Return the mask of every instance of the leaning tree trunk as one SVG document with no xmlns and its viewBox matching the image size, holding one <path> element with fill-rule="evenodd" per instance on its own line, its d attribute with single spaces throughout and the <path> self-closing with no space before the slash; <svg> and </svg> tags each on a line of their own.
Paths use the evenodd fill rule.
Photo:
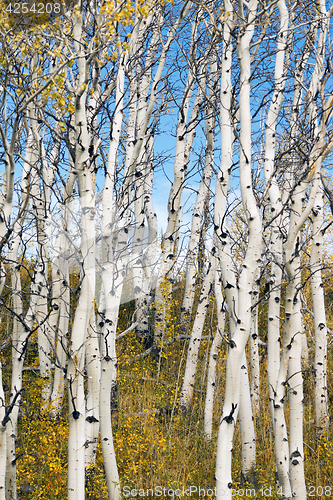
<svg viewBox="0 0 333 500">
<path fill-rule="evenodd" d="M 155 304 L 155 317 L 154 348 L 155 352 L 159 352 L 161 345 L 163 333 L 165 325 L 164 309 L 163 304 L 164 300 L 162 287 L 166 280 L 170 281 L 170 273 L 175 261 L 179 238 L 179 228 L 182 197 L 187 167 L 189 163 L 191 150 L 194 138 L 200 108 L 204 94 L 202 80 L 206 70 L 207 62 L 202 59 L 198 74 L 194 74 L 193 68 L 199 63 L 196 59 L 196 52 L 198 29 L 198 19 L 196 19 L 192 31 L 190 52 L 189 56 L 191 63 L 189 68 L 182 101 L 180 105 L 177 127 L 177 134 L 174 167 L 174 178 L 169 195 L 168 206 L 168 222 L 166 231 L 162 239 L 162 247 L 161 262 L 158 279 L 156 287 Z M 189 111 L 191 107 L 191 99 L 196 78 L 199 80 L 199 83 L 189 120 L 188 117 Z M 188 131 L 188 120 L 191 125 L 191 132 Z M 171 294 L 171 288 L 169 285 L 168 288 Z"/>
<path fill-rule="evenodd" d="M 185 285 L 184 294 L 181 310 L 180 324 L 186 333 L 190 325 L 193 304 L 195 295 L 195 291 L 198 275 L 198 252 L 202 222 L 202 217 L 206 200 L 209 192 L 213 170 L 214 158 L 214 137 L 215 119 L 212 100 L 215 93 L 212 89 L 216 81 L 217 65 L 215 59 L 211 61 L 210 78 L 212 82 L 209 92 L 209 97 L 205 119 L 206 141 L 205 164 L 192 215 L 190 239 L 187 251 L 186 260 Z"/>
</svg>

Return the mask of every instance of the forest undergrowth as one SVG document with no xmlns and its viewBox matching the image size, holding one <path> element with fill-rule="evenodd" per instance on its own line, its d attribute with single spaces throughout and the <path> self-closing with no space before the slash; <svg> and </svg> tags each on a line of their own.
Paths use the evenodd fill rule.
<svg viewBox="0 0 333 500">
<path fill-rule="evenodd" d="M 133 497 L 146 498 L 150 497 L 207 499 L 214 498 L 216 445 L 219 417 L 222 409 L 225 379 L 225 357 L 227 353 L 227 342 L 223 342 L 219 355 L 215 391 L 213 438 L 208 443 L 203 434 L 203 425 L 207 368 L 208 364 L 207 348 L 211 343 L 216 327 L 216 306 L 212 296 L 206 319 L 200 351 L 194 399 L 189 413 L 185 416 L 178 411 L 178 403 L 185 366 L 188 340 L 171 341 L 180 333 L 179 323 L 182 286 L 181 282 L 168 309 L 163 348 L 158 359 L 152 355 L 141 355 L 146 352 L 144 344 L 132 330 L 118 342 L 118 390 L 116 400 L 112 402 L 113 435 L 123 498 Z M 23 391 L 20 413 L 17 449 L 17 465 L 19 498 L 35 500 L 65 500 L 67 496 L 67 467 L 68 407 L 65 396 L 61 415 L 56 420 L 50 417 L 50 407 L 42 401 L 42 391 L 45 381 L 39 377 L 37 337 L 34 333 L 30 339 L 26 366 L 24 370 Z M 241 484 L 241 456 L 239 426 L 236 426 L 233 467 L 233 498 L 281 498 L 275 480 L 274 445 L 269 403 L 266 370 L 266 346 L 259 347 L 261 373 L 260 390 L 260 408 L 255 420 L 257 455 L 256 484 Z M 305 405 L 304 411 L 305 474 L 310 498 L 333 498 L 329 489 L 333 482 L 333 427 L 320 436 L 316 433 L 313 396 L 315 390 L 313 365 L 314 347 L 310 316 L 307 321 L 309 361 L 303 365 Z M 104 475 L 101 446 L 98 442 L 96 461 L 86 472 L 86 498 L 90 500 L 108 500 L 107 489 Z M 121 305 L 118 328 L 119 334 L 130 325 L 135 303 Z M 332 373 L 333 367 L 332 346 L 328 348 L 328 390 L 331 411 L 333 400 Z M 259 313 L 259 333 L 261 340 L 265 342 L 266 305 L 263 299 Z M 3 371 L 5 375 L 10 357 L 8 349 L 2 352 Z M 327 289 L 327 300 L 331 299 Z M 329 278 L 325 286 L 329 288 Z"/>
</svg>

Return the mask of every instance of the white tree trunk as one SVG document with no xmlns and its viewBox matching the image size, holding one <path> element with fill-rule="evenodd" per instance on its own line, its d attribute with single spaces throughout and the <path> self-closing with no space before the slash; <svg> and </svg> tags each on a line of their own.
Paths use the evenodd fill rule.
<svg viewBox="0 0 333 500">
<path fill-rule="evenodd" d="M 217 313 L 218 324 L 211 347 L 209 357 L 209 363 L 207 377 L 207 384 L 204 415 L 204 434 L 208 441 L 212 439 L 213 410 L 214 404 L 214 398 L 216 378 L 216 371 L 218 354 L 221 346 L 224 332 L 225 320 L 225 313 L 223 305 L 223 299 L 220 279 L 217 271 L 216 270 L 214 285 Z"/>
<path fill-rule="evenodd" d="M 100 332 L 101 375 L 99 396 L 100 400 L 100 430 L 104 464 L 109 496 L 115 500 L 120 499 L 120 484 L 113 442 L 110 398 L 114 399 L 117 386 L 116 330 L 123 282 L 126 271 L 125 265 L 127 240 L 126 211 L 122 210 L 118 216 L 120 220 L 113 220 L 116 209 L 113 194 L 116 171 L 116 161 L 122 123 L 123 111 L 123 100 L 126 58 L 123 53 L 118 70 L 116 88 L 116 108 L 112 125 L 111 141 L 109 147 L 107 174 L 104 185 L 102 205 L 103 209 L 102 220 L 102 286 L 98 317 Z"/>
<path fill-rule="evenodd" d="M 239 409 L 240 397 L 241 363 L 251 325 L 251 297 L 256 268 L 261 261 L 262 235 L 261 220 L 252 189 L 251 168 L 251 122 L 250 99 L 250 74 L 251 70 L 249 46 L 253 35 L 257 4 L 257 0 L 251 0 L 248 4 L 248 19 L 238 43 L 238 56 L 240 67 L 240 88 L 239 105 L 241 129 L 240 134 L 241 151 L 240 156 L 240 182 L 242 201 L 247 220 L 249 234 L 247 248 L 245 257 L 238 281 L 238 297 L 237 322 L 230 342 L 227 363 L 225 396 L 218 437 L 216 468 L 216 477 L 217 499 L 232 499 L 231 458 L 234 429 Z M 235 303 L 229 303 L 229 308 L 232 312 Z M 233 9 L 229 6 L 225 8 L 229 13 Z M 231 147 L 228 141 L 226 148 Z M 223 39 L 229 39 L 229 35 Z M 222 76 L 224 72 L 222 67 Z"/>
<path fill-rule="evenodd" d="M 101 374 L 101 364 L 97 333 L 97 329 L 95 323 L 94 313 L 93 311 L 89 324 L 86 346 L 86 368 L 88 380 L 88 391 L 86 403 L 86 422 L 85 467 L 86 469 L 95 464 L 99 431 L 99 394 Z"/>
<path fill-rule="evenodd" d="M 213 285 L 215 270 L 215 258 L 213 258 L 209 264 L 209 268 L 205 277 L 200 296 L 198 306 L 189 344 L 184 377 L 181 394 L 179 401 L 179 406 L 182 412 L 185 413 L 189 410 L 192 400 L 197 366 L 198 357 L 202 334 L 207 311 L 209 305 L 210 295 Z"/>
<path fill-rule="evenodd" d="M 70 230 L 70 223 L 73 207 L 73 191 L 75 176 L 73 170 L 69 175 L 67 183 L 65 187 L 65 193 L 62 210 L 62 226 L 56 238 L 54 251 L 55 256 L 51 263 L 52 267 L 53 287 L 53 301 L 58 306 L 59 316 L 56 332 L 55 361 L 55 366 L 51 399 L 51 413 L 54 419 L 59 415 L 62 407 L 62 402 L 65 386 L 65 372 L 67 364 L 67 334 L 69 325 L 70 311 L 69 265 L 68 261 L 69 257 L 69 239 L 68 234 Z"/>
<path fill-rule="evenodd" d="M 162 239 L 162 247 L 161 264 L 156 288 L 155 303 L 155 320 L 154 343 L 155 351 L 159 351 L 161 345 L 165 323 L 165 319 L 163 313 L 163 305 L 164 299 L 162 291 L 162 286 L 165 279 L 170 279 L 169 275 L 175 261 L 176 253 L 178 247 L 180 215 L 183 190 L 185 177 L 196 128 L 193 124 L 197 119 L 203 97 L 203 88 L 202 79 L 207 67 L 207 61 L 202 60 L 199 75 L 194 75 L 192 68 L 196 59 L 196 50 L 198 23 L 197 19 L 193 26 L 191 40 L 190 59 L 192 63 L 189 68 L 183 97 L 179 111 L 177 127 L 177 135 L 174 166 L 174 178 L 169 196 L 168 205 L 168 222 L 166 231 Z M 191 99 L 195 81 L 196 76 L 200 83 L 198 87 L 189 121 L 191 124 L 191 133 L 188 133 L 187 121 L 191 103 Z"/>
<path fill-rule="evenodd" d="M 257 272 L 252 292 L 252 296 L 251 300 L 252 304 L 251 311 L 251 327 L 249 341 L 250 363 L 251 385 L 250 384 L 251 404 L 252 410 L 254 418 L 258 415 L 260 402 L 260 376 L 259 355 L 259 351 L 258 347 L 259 343 L 258 320 L 258 305 L 256 305 L 259 298 L 259 273 Z M 257 269 L 260 273 L 260 268 Z"/>
<path fill-rule="evenodd" d="M 277 475 L 279 483 L 286 498 L 291 498 L 291 490 L 289 474 L 289 455 L 287 431 L 283 403 L 275 401 L 280 363 L 280 310 L 282 267 L 282 237 L 283 221 L 281 216 L 270 221 L 270 244 L 269 248 L 272 255 L 271 261 L 269 285 L 270 289 L 268 304 L 268 334 L 267 357 L 267 369 L 269 388 L 270 408 L 272 417 Z M 280 28 L 277 40 L 277 51 L 275 65 L 275 87 L 266 122 L 265 145 L 265 163 L 264 167 L 265 179 L 268 190 L 268 198 L 271 216 L 273 217 L 282 210 L 282 199 L 274 170 L 274 164 L 276 145 L 276 131 L 277 121 L 282 105 L 286 78 L 285 73 L 288 67 L 288 60 L 285 62 L 287 50 L 289 17 L 287 8 L 284 0 L 279 0 L 278 5 L 280 17 Z"/>
<path fill-rule="evenodd" d="M 318 191 L 312 212 L 313 217 L 312 230 L 312 246 L 310 266 L 311 278 L 311 285 L 314 319 L 315 345 L 315 395 L 314 393 L 316 426 L 319 432 L 324 429 L 328 429 L 329 423 L 327 392 L 327 329 L 323 285 L 321 276 L 322 262 L 323 240 L 322 228 L 323 224 L 323 201 L 324 195 L 321 186 Z"/>
<path fill-rule="evenodd" d="M 5 397 L 3 389 L 2 380 L 2 365 L 0 361 L 0 500 L 6 500 L 6 469 L 7 455 L 6 450 L 7 446 L 6 435 L 6 416 Z"/>
<path fill-rule="evenodd" d="M 296 498 L 303 499 L 307 498 L 304 472 L 303 426 L 303 384 L 301 358 L 302 341 L 301 340 L 302 330 L 300 300 L 299 293 L 299 286 L 301 281 L 299 271 L 296 271 L 298 275 L 293 283 L 291 283 L 287 286 L 286 299 L 286 331 L 287 336 L 290 340 L 288 368 L 288 378 L 287 383 L 289 399 L 289 462 L 292 493 L 296 493 Z M 300 264 L 300 258 L 295 258 L 295 271 Z"/>
<path fill-rule="evenodd" d="M 81 226 L 82 230 L 81 239 L 82 263 L 83 275 L 78 303 L 74 318 L 69 353 L 67 375 L 69 406 L 68 472 L 68 500 L 85 500 L 85 396 L 84 389 L 85 345 L 90 316 L 93 310 L 95 291 L 95 191 L 94 178 L 89 166 L 89 152 L 90 140 L 86 112 L 87 90 L 86 86 L 87 64 L 84 51 L 84 46 L 81 42 L 82 38 L 82 13 L 75 13 L 73 23 L 74 45 L 78 60 L 78 76 L 75 107 L 75 129 L 76 135 L 75 168 L 77 176 L 79 189 L 81 214 Z"/>
<path fill-rule="evenodd" d="M 240 385 L 239 419 L 241 440 L 241 484 L 247 482 L 256 484 L 255 470 L 256 466 L 256 442 L 250 390 L 245 350 L 242 359 Z"/>
<path fill-rule="evenodd" d="M 17 423 L 22 386 L 22 370 L 27 348 L 28 339 L 35 319 L 35 315 L 38 302 L 38 291 L 37 270 L 35 269 L 30 291 L 30 302 L 28 310 L 23 321 L 19 319 L 20 315 L 23 319 L 23 303 L 21 293 L 21 287 L 20 270 L 16 265 L 11 267 L 11 281 L 16 291 L 13 301 L 13 309 L 17 315 L 13 321 L 12 344 L 12 369 L 11 392 L 9 398 L 9 417 L 5 423 L 6 429 L 6 451 L 7 455 L 6 478 L 6 495 L 11 499 L 16 500 L 17 496 L 16 483 L 16 439 Z M 9 247 L 9 257 L 14 260 L 13 265 L 17 260 L 17 255 L 20 242 L 20 235 L 28 204 L 31 186 L 30 168 L 37 161 L 36 152 L 33 148 L 33 137 L 30 129 L 29 131 L 26 150 L 26 156 L 22 171 L 22 210 L 21 215 L 14 225 L 12 242 Z"/>
<path fill-rule="evenodd" d="M 205 120 L 206 136 L 206 141 L 205 166 L 203 172 L 192 215 L 190 239 L 188 246 L 186 260 L 185 284 L 184 295 L 181 310 L 180 322 L 185 331 L 189 328 L 195 292 L 195 287 L 197 279 L 198 265 L 198 252 L 200 236 L 200 229 L 202 225 L 202 217 L 205 201 L 210 188 L 212 173 L 212 167 L 214 163 L 214 134 L 215 122 L 212 103 L 210 102 L 214 93 L 212 89 L 216 80 L 217 67 L 215 59 L 211 61 L 210 78 L 212 83 L 209 92 L 209 96 Z"/>
</svg>

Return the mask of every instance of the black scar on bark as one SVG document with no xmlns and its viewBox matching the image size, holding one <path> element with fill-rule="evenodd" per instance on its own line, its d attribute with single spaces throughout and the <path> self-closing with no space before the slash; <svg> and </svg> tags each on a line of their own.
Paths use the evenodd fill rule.
<svg viewBox="0 0 333 500">
<path fill-rule="evenodd" d="M 87 422 L 90 423 L 98 422 L 100 421 L 93 416 L 88 416 L 86 419 Z"/>
<path fill-rule="evenodd" d="M 232 402 L 232 408 L 230 414 L 222 419 L 224 420 L 229 424 L 233 422 L 234 420 L 233 415 L 237 407 L 237 403 L 235 406 Z"/>
</svg>

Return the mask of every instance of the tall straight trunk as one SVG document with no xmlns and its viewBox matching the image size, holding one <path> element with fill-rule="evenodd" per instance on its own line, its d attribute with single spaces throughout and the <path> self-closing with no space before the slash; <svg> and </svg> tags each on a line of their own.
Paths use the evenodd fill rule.
<svg viewBox="0 0 333 500">
<path fill-rule="evenodd" d="M 9 398 L 9 404 L 12 408 L 7 424 L 6 430 L 7 442 L 7 459 L 6 482 L 6 494 L 10 499 L 17 500 L 16 477 L 16 451 L 17 427 L 19 408 L 19 404 L 22 388 L 22 373 L 24 361 L 27 349 L 28 340 L 35 321 L 36 310 L 38 303 L 38 297 L 37 272 L 34 273 L 30 293 L 30 302 L 28 310 L 22 322 L 18 337 L 15 341 L 15 352 L 12 361 L 12 373 L 11 390 Z"/>
<path fill-rule="evenodd" d="M 2 365 L 0 361 L 0 500 L 6 500 L 6 463 L 7 459 L 6 452 L 7 445 L 6 438 L 6 423 L 5 416 L 6 412 L 5 403 L 5 397 L 3 389 L 2 378 Z"/>
<path fill-rule="evenodd" d="M 327 393 L 327 328 L 323 285 L 321 276 L 322 262 L 323 235 L 322 231 L 323 223 L 323 201 L 324 195 L 321 186 L 318 191 L 313 209 L 312 238 L 312 247 L 310 265 L 312 298 L 313 304 L 314 321 L 315 343 L 315 392 L 314 396 L 316 425 L 318 432 L 328 428 L 329 424 Z"/>
<path fill-rule="evenodd" d="M 260 397 L 260 377 L 259 354 L 259 348 L 258 350 L 259 343 L 258 320 L 258 307 L 257 303 L 259 296 L 259 285 L 260 279 L 257 272 L 252 292 L 251 305 L 251 327 L 249 341 L 250 366 L 251 382 L 250 386 L 251 404 L 254 418 L 258 415 L 259 411 Z M 259 272 L 260 268 L 258 268 Z"/>
<path fill-rule="evenodd" d="M 36 312 L 36 319 L 38 326 L 37 335 L 38 333 L 38 350 L 40 375 L 44 381 L 44 385 L 42 391 L 44 401 L 47 401 L 51 394 L 51 354 L 53 346 L 52 340 L 48 336 L 49 330 L 47 326 L 48 306 L 48 300 L 47 302 L 48 292 L 47 276 L 48 270 L 48 236 L 46 232 L 46 219 L 49 213 L 49 209 L 48 204 L 44 198 L 40 184 L 40 180 L 37 168 L 32 175 L 32 184 L 31 195 L 33 202 L 33 210 L 35 218 L 38 249 L 36 268 L 37 273 L 36 277 L 38 284 L 38 294 Z"/>
<path fill-rule="evenodd" d="M 239 409 L 241 380 L 241 364 L 251 325 L 251 298 L 256 269 L 261 260 L 262 238 L 262 229 L 260 216 L 252 189 L 251 166 L 251 122 L 250 99 L 250 75 L 251 71 L 250 50 L 250 43 L 253 35 L 257 4 L 257 0 L 251 0 L 248 4 L 248 15 L 247 22 L 238 41 L 238 57 L 240 68 L 240 93 L 239 100 L 240 122 L 240 142 L 241 146 L 240 157 L 240 185 L 243 208 L 246 214 L 248 229 L 248 240 L 246 253 L 238 281 L 238 296 L 237 321 L 230 341 L 227 359 L 225 396 L 218 436 L 216 467 L 216 479 L 217 499 L 232 499 L 231 459 L 234 430 Z M 235 304 L 229 303 L 229 309 L 233 310 Z"/>
<path fill-rule="evenodd" d="M 65 192 L 63 201 L 61 226 L 56 238 L 54 248 L 55 255 L 51 263 L 53 281 L 52 300 L 58 307 L 58 322 L 56 330 L 55 349 L 55 365 L 51 398 L 51 415 L 55 418 L 60 414 L 65 386 L 65 373 L 67 366 L 67 335 L 69 324 L 70 312 L 69 261 L 69 240 L 70 224 L 73 208 L 73 190 L 75 178 L 74 170 L 70 171 L 65 188 Z M 52 327 L 51 317 L 50 322 Z"/>
<path fill-rule="evenodd" d="M 186 365 L 179 406 L 182 412 L 186 413 L 189 409 L 192 401 L 199 351 L 204 324 L 208 307 L 209 307 L 210 293 L 212 292 L 215 270 L 215 257 L 210 261 L 209 266 L 202 288 L 200 295 L 199 302 L 189 344 L 187 355 Z"/>
<path fill-rule="evenodd" d="M 133 181 L 134 189 L 134 233 L 131 247 L 132 261 L 133 287 L 137 313 L 138 324 L 136 330 L 140 339 L 147 339 L 149 334 L 148 327 L 147 307 L 150 291 L 150 281 L 147 277 L 152 270 L 144 267 L 152 265 L 146 258 L 147 246 L 149 242 L 147 241 L 146 212 L 144 208 L 147 197 L 152 205 L 152 193 L 154 170 L 150 158 L 153 153 L 153 132 L 147 128 L 145 132 L 145 138 L 136 165 Z M 134 124 L 133 146 L 136 142 L 136 132 L 142 129 L 148 111 L 149 93 L 152 76 L 152 68 L 156 59 L 156 55 L 159 45 L 159 31 L 154 24 L 152 36 L 149 46 L 145 52 L 139 48 L 137 52 L 140 56 L 136 62 L 136 74 L 133 73 L 133 99 L 133 108 L 131 120 Z M 138 35 L 138 47 L 145 47 L 144 40 L 147 27 L 145 26 Z M 128 142 L 129 156 L 130 160 L 135 148 Z"/>
<path fill-rule="evenodd" d="M 280 311 L 282 268 L 282 236 L 283 222 L 282 217 L 274 218 L 275 214 L 282 210 L 282 198 L 274 170 L 274 163 L 276 147 L 276 129 L 278 117 L 282 107 L 286 76 L 286 71 L 288 67 L 288 54 L 287 50 L 289 21 L 288 10 L 284 0 L 279 0 L 278 5 L 280 20 L 280 28 L 277 43 L 277 51 L 275 65 L 275 79 L 274 90 L 266 122 L 265 143 L 265 162 L 264 167 L 265 181 L 268 188 L 268 199 L 271 215 L 274 219 L 271 223 L 268 219 L 266 224 L 270 224 L 270 234 L 269 249 L 272 256 L 270 266 L 268 312 L 267 370 L 269 387 L 269 397 L 273 428 L 277 477 L 285 498 L 291 498 L 291 489 L 289 473 L 289 454 L 287 430 L 283 404 L 275 401 L 280 363 Z"/>
<path fill-rule="evenodd" d="M 322 232 L 323 218 L 323 193 L 321 185 L 319 185 L 313 202 L 312 249 L 310 261 L 311 284 L 314 318 L 315 344 L 315 414 L 317 430 L 320 432 L 329 426 L 328 404 L 327 397 L 327 366 L 326 362 L 327 350 L 327 331 L 325 307 L 323 289 L 321 278 L 322 252 L 323 236 Z M 323 138 L 326 133 L 329 117 L 328 113 L 331 113 L 331 105 L 327 106 L 322 95 L 323 87 L 322 79 L 325 69 L 325 42 L 327 37 L 332 9 L 327 13 L 325 0 L 320 0 L 318 4 L 321 16 L 321 21 L 316 58 L 316 62 L 309 90 L 309 114 L 313 124 L 314 133 L 318 142 L 319 149 L 323 155 Z M 320 89 L 324 110 L 319 123 L 317 118 L 318 112 L 315 97 Z M 319 170 L 321 163 L 321 156 L 315 162 L 315 169 Z"/>
<path fill-rule="evenodd" d="M 75 167 L 78 181 L 81 215 L 81 243 L 83 276 L 81 286 L 80 294 L 74 318 L 72 330 L 67 373 L 69 408 L 68 468 L 68 500 L 85 500 L 85 395 L 84 391 L 85 345 L 89 321 L 94 306 L 95 286 L 95 190 L 93 174 L 90 169 L 89 158 L 90 137 L 88 131 L 86 110 L 87 90 L 86 86 L 87 62 L 84 51 L 84 45 L 80 43 L 83 31 L 82 24 L 82 13 L 74 13 L 73 28 L 75 50 L 78 57 L 78 72 L 77 91 L 75 103 L 75 130 L 76 134 Z"/>
<path fill-rule="evenodd" d="M 54 309 L 48 315 L 48 266 L 49 262 L 48 255 L 48 244 L 50 236 L 50 214 L 51 192 L 54 185 L 56 166 L 60 149 L 60 141 L 56 138 L 47 157 L 41 133 L 41 127 L 37 116 L 38 112 L 33 102 L 28 105 L 28 113 L 33 140 L 33 146 L 37 161 L 31 170 L 31 191 L 32 205 L 35 221 L 38 251 L 36 264 L 38 271 L 38 288 L 39 294 L 36 314 L 38 342 L 39 368 L 41 376 L 44 380 L 44 386 L 42 391 L 44 402 L 48 402 L 52 389 L 51 354 L 54 350 L 55 330 L 50 323 L 58 314 Z M 33 56 L 33 81 L 37 81 L 37 52 Z M 56 125 L 55 132 L 60 132 L 59 125 Z M 50 71 L 54 70 L 55 65 L 51 64 Z M 57 118 L 61 119 L 57 110 Z"/>
<path fill-rule="evenodd" d="M 208 441 L 212 439 L 213 409 L 214 405 L 214 398 L 216 379 L 216 371 L 218 355 L 222 342 L 224 332 L 225 320 L 225 313 L 220 279 L 218 271 L 215 271 L 214 287 L 217 313 L 218 324 L 210 350 L 209 357 L 209 363 L 207 375 L 207 384 L 204 415 L 204 434 Z"/>
<path fill-rule="evenodd" d="M 86 402 L 86 432 L 85 455 L 85 469 L 95 464 L 97 449 L 97 445 L 99 433 L 99 393 L 101 374 L 101 368 L 100 355 L 94 311 L 92 313 L 89 324 L 86 346 L 86 368 L 88 380 L 88 390 Z"/>
<path fill-rule="evenodd" d="M 23 314 L 23 303 L 21 293 L 21 286 L 20 269 L 17 265 L 14 269 L 11 265 L 11 282 L 15 290 L 13 301 L 13 309 L 16 315 L 13 322 L 12 341 L 12 369 L 11 390 L 9 398 L 9 404 L 11 408 L 10 416 L 4 424 L 6 428 L 6 451 L 7 455 L 6 476 L 6 497 L 17 500 L 16 475 L 16 440 L 17 424 L 22 385 L 22 371 L 29 337 L 35 318 L 36 310 L 38 303 L 37 267 L 35 269 L 30 290 L 30 301 L 28 310 L 25 316 Z M 22 208 L 24 207 L 20 217 L 15 223 L 13 233 L 13 238 L 10 244 L 9 258 L 12 258 L 16 263 L 18 250 L 20 242 L 20 236 L 25 215 L 28 204 L 31 186 L 31 174 L 30 176 L 31 165 L 35 165 L 37 161 L 37 157 L 33 145 L 33 137 L 31 131 L 29 131 L 26 150 L 26 156 L 22 171 L 22 186 L 21 190 L 22 198 Z M 24 320 L 18 320 L 21 316 Z"/>
<path fill-rule="evenodd" d="M 244 350 L 241 368 L 240 389 L 239 418 L 241 441 L 241 484 L 247 482 L 256 484 L 256 443 L 252 405 L 250 390 L 246 355 Z"/>
<path fill-rule="evenodd" d="M 290 476 L 292 492 L 297 494 L 295 498 L 306 499 L 306 489 L 304 471 L 303 427 L 303 383 L 301 357 L 302 344 L 301 337 L 304 333 L 302 331 L 300 299 L 299 292 L 301 280 L 300 271 L 300 257 L 294 258 L 295 277 L 294 281 L 288 284 L 286 294 L 286 335 L 290 342 L 289 346 L 288 377 L 287 383 L 289 400 L 289 458 Z"/>
<path fill-rule="evenodd" d="M 101 360 L 101 373 L 99 393 L 99 400 L 100 430 L 105 471 L 109 496 L 116 500 L 120 499 L 119 478 L 113 442 L 110 399 L 114 400 L 117 387 L 117 370 L 116 337 L 117 323 L 123 282 L 126 270 L 125 265 L 125 250 L 127 242 L 126 211 L 122 210 L 117 214 L 118 220 L 115 219 L 116 211 L 116 204 L 114 198 L 114 187 L 116 171 L 116 162 L 122 124 L 123 112 L 123 104 L 125 72 L 127 61 L 127 56 L 122 54 L 118 70 L 116 84 L 116 107 L 111 132 L 111 141 L 109 147 L 107 170 L 103 192 L 102 207 L 103 207 L 101 232 L 102 238 L 102 279 L 100 300 L 98 310 L 99 344 Z M 130 165 L 127 165 L 126 175 L 129 175 Z"/>
<path fill-rule="evenodd" d="M 284 255 L 288 282 L 286 294 L 285 323 L 285 330 L 280 369 L 275 399 L 275 405 L 283 405 L 285 384 L 289 390 L 289 457 L 290 479 L 293 496 L 299 500 L 305 500 L 306 494 L 304 471 L 303 426 L 303 386 L 301 356 L 302 352 L 302 335 L 304 335 L 302 328 L 300 298 L 301 270 L 300 251 L 301 238 L 300 231 L 304 223 L 310 214 L 314 204 L 320 181 L 320 170 L 324 148 L 324 138 L 326 134 L 327 117 L 324 112 L 319 127 L 317 123 L 317 111 L 315 99 L 311 98 L 316 93 L 323 70 L 322 59 L 324 52 L 323 45 L 327 30 L 327 19 L 321 25 L 319 43 L 322 47 L 314 69 L 308 92 L 309 106 L 313 145 L 309 155 L 309 162 L 299 166 L 296 158 L 292 157 L 293 165 L 292 172 L 303 170 L 305 175 L 298 182 L 290 200 L 292 207 L 288 235 L 284 244 Z M 300 70 L 295 88 L 294 102 L 301 95 L 300 88 L 300 77 L 304 77 L 302 69 L 310 55 L 309 43 L 305 50 L 304 57 L 300 64 Z M 294 140 L 298 133 L 298 117 L 294 105 L 291 115 L 291 135 Z M 304 210 L 303 203 L 311 180 L 312 183 Z M 324 19 L 326 15 L 325 5 L 321 1 L 321 8 Z M 312 36 L 310 30 L 308 37 Z"/>
</svg>

